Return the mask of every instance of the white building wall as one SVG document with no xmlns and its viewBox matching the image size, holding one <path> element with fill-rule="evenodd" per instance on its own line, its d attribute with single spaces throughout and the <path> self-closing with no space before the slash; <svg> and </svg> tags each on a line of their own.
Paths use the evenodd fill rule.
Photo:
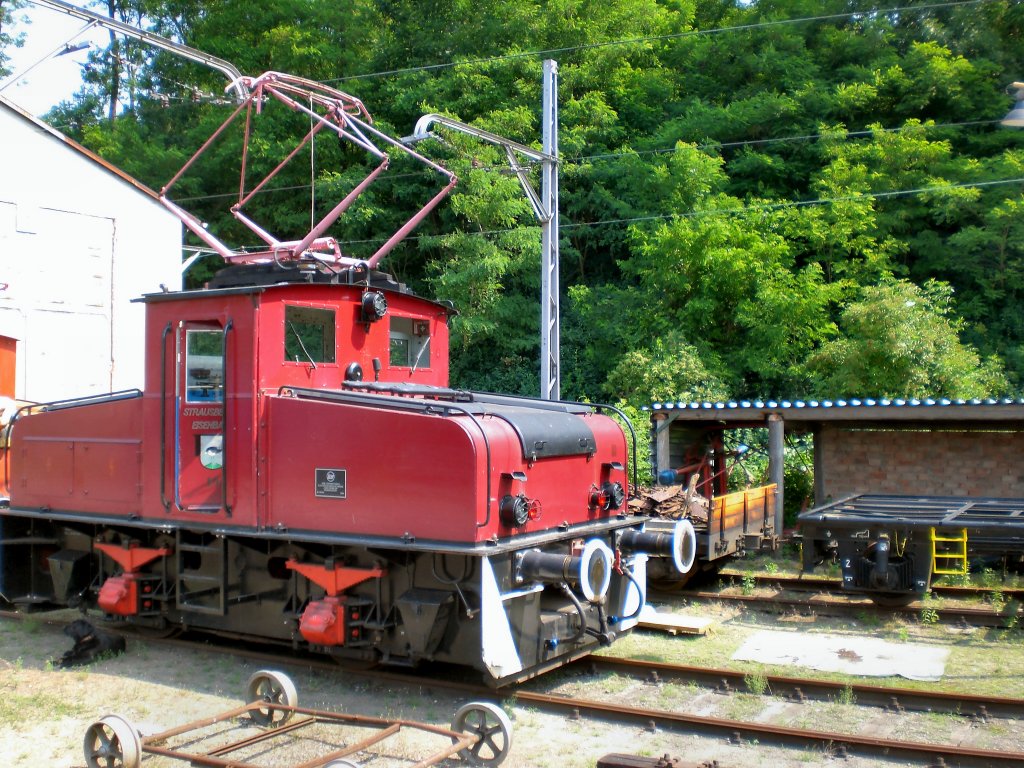
<svg viewBox="0 0 1024 768">
<path fill-rule="evenodd" d="M 131 301 L 142 294 L 180 287 L 182 229 L 179 220 L 150 195 L 0 100 L 0 145 L 5 148 L 0 181 L 0 335 L 17 339 L 16 398 L 42 402 L 143 386 L 144 306 Z"/>
</svg>

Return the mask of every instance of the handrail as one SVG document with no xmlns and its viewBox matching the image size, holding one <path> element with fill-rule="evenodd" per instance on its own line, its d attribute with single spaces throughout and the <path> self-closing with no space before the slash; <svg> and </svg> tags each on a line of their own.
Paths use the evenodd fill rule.
<svg viewBox="0 0 1024 768">
<path fill-rule="evenodd" d="M 172 325 L 169 321 L 162 332 L 161 345 L 161 379 L 160 402 L 161 415 L 160 420 L 160 490 L 161 500 L 166 512 L 170 512 L 171 501 L 166 497 L 166 408 L 167 382 L 167 339 L 172 330 Z"/>
<path fill-rule="evenodd" d="M 30 404 L 20 407 L 11 419 L 11 423 L 24 413 L 37 409 L 44 411 L 60 410 L 91 405 L 137 398 L 142 396 L 142 391 L 136 388 L 132 388 L 98 395 L 89 395 L 41 403 Z"/>
<path fill-rule="evenodd" d="M 228 453 L 227 449 L 228 441 L 228 418 L 229 408 L 228 397 L 229 393 L 228 382 L 228 361 L 227 357 L 228 335 L 234 328 L 232 319 L 228 318 L 223 330 L 222 339 L 222 385 L 223 389 L 222 408 L 221 472 L 222 492 L 222 502 L 226 517 L 231 517 L 232 510 L 228 502 L 228 483 L 227 473 Z"/>
</svg>

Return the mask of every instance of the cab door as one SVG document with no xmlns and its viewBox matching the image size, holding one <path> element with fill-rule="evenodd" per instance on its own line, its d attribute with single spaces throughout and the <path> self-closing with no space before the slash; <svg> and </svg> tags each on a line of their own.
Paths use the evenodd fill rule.
<svg viewBox="0 0 1024 768">
<path fill-rule="evenodd" d="M 174 453 L 174 488 L 176 505 L 181 510 L 207 513 L 228 512 L 225 493 L 226 453 L 224 444 L 227 340 L 230 322 L 224 327 L 214 323 L 180 322 L 176 336 L 175 396 L 173 449 Z"/>
</svg>

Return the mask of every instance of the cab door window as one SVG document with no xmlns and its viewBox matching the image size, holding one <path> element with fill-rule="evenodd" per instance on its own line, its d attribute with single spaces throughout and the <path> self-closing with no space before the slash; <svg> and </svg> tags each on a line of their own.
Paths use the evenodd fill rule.
<svg viewBox="0 0 1024 768">
<path fill-rule="evenodd" d="M 192 403 L 207 402 L 223 402 L 223 331 L 219 330 L 187 330 L 186 335 L 186 402 Z"/>
</svg>

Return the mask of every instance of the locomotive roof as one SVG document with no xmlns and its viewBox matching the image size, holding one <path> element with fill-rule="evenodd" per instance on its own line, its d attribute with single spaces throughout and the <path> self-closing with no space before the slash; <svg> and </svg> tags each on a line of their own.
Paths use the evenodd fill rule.
<svg viewBox="0 0 1024 768">
<path fill-rule="evenodd" d="M 439 307 L 452 316 L 458 313 L 449 302 L 440 302 L 419 296 L 405 284 L 397 281 L 392 275 L 381 271 L 364 268 L 332 269 L 327 267 L 299 268 L 294 266 L 286 267 L 274 264 L 229 266 L 219 271 L 203 288 L 177 291 L 168 291 L 146 294 L 135 301 L 149 302 L 169 301 L 208 296 L 226 296 L 262 293 L 269 290 L 302 285 L 330 285 L 347 286 L 392 292 L 412 297 Z"/>
</svg>

